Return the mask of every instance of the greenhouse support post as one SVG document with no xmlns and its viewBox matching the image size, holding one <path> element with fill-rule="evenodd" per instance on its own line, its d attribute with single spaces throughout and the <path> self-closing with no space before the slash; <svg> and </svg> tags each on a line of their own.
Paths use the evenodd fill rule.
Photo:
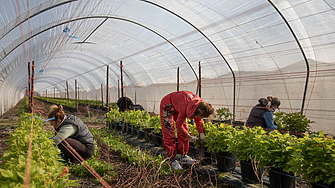
<svg viewBox="0 0 335 188">
<path fill-rule="evenodd" d="M 29 106 L 29 113 L 31 110 L 31 81 L 30 66 L 30 62 L 28 62 L 28 100 L 29 104 L 28 102 Z"/>
<path fill-rule="evenodd" d="M 78 103 L 77 98 L 77 88 L 76 90 L 77 86 L 77 81 L 75 78 L 75 86 L 74 91 L 75 89 L 75 94 L 76 108 L 78 107 L 77 101 Z"/>
<path fill-rule="evenodd" d="M 30 112 L 33 112 L 33 102 L 34 88 L 34 71 L 35 65 L 33 64 L 35 64 L 33 60 L 32 64 L 31 79 L 31 94 L 30 92 L 31 96 L 31 101 Z"/>
<path fill-rule="evenodd" d="M 102 107 L 104 106 L 103 101 L 103 85 L 101 83 L 101 95 Z"/>
<path fill-rule="evenodd" d="M 107 65 L 107 69 L 106 84 L 106 109 L 108 113 L 109 111 L 109 103 L 108 105 L 109 101 L 109 92 L 108 94 L 109 90 L 108 92 L 109 88 L 109 65 Z"/>
<path fill-rule="evenodd" d="M 120 61 L 120 65 L 121 75 L 120 74 L 121 80 L 121 97 L 125 96 L 124 95 L 124 93 L 123 88 L 124 90 L 123 81 L 123 66 L 122 61 Z"/>
</svg>

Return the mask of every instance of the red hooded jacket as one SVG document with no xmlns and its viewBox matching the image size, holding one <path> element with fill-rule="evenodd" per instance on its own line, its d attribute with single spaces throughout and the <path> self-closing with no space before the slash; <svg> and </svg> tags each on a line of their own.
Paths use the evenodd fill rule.
<svg viewBox="0 0 335 188">
<path fill-rule="evenodd" d="M 178 91 L 169 94 L 165 97 L 163 99 L 161 103 L 161 107 L 171 103 L 174 108 L 174 114 L 178 114 L 178 118 L 174 120 L 176 121 L 176 123 L 175 127 L 176 126 L 177 130 L 180 130 L 183 135 L 187 135 L 188 133 L 186 129 L 182 128 L 182 125 L 186 122 L 186 118 L 193 119 L 194 119 L 199 134 L 204 132 L 202 123 L 202 119 L 200 119 L 194 116 L 195 111 L 198 107 L 199 103 L 203 101 L 200 97 L 192 92 L 186 91 Z"/>
</svg>

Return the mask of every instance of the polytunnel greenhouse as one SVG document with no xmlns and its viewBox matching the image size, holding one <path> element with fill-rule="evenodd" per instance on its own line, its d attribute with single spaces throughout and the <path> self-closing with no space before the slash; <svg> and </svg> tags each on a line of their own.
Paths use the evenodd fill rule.
<svg viewBox="0 0 335 188">
<path fill-rule="evenodd" d="M 269 96 L 277 97 L 281 101 L 279 112 L 301 114 L 310 121 L 310 132 L 321 132 L 334 137 L 335 103 L 335 0 L 164 0 L 2 0 L 0 4 L 0 115 L 5 114 L 33 91 L 35 96 L 50 98 L 64 98 L 99 101 L 104 105 L 117 102 L 120 97 L 128 97 L 136 104 L 140 105 L 148 112 L 159 114 L 161 101 L 164 96 L 175 91 L 191 91 L 213 105 L 214 109 L 228 109 L 234 122 L 246 122 L 253 107 L 257 104 L 259 99 Z"/>
</svg>

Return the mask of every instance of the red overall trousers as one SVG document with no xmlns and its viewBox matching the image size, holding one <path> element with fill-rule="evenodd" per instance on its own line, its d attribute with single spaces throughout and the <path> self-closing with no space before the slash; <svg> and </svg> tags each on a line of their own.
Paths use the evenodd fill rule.
<svg viewBox="0 0 335 188">
<path fill-rule="evenodd" d="M 175 121 L 177 132 L 178 150 L 180 154 L 187 154 L 189 149 L 189 140 L 187 139 L 188 131 L 188 125 L 185 118 L 194 119 L 199 133 L 203 133 L 202 119 L 200 119 L 194 116 L 194 113 L 197 108 L 199 103 L 203 101 L 199 96 L 191 92 L 187 91 L 178 91 L 169 94 L 164 97 L 161 101 L 160 108 L 160 115 L 164 146 L 167 153 L 168 157 L 172 158 L 176 156 L 177 152 L 176 144 L 175 139 L 175 132 L 174 121 Z"/>
</svg>

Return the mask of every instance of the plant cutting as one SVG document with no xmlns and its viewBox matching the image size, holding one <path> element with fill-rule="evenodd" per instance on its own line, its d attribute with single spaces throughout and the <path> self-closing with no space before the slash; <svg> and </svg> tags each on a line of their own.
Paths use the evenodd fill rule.
<svg viewBox="0 0 335 188">
<path fill-rule="evenodd" d="M 274 115 L 274 122 L 276 122 L 279 130 L 284 130 L 297 133 L 300 132 L 304 133 L 306 132 L 310 132 L 310 124 L 315 122 L 306 118 L 306 115 L 301 115 L 300 112 L 291 113 L 279 112 L 275 112 Z"/>
<path fill-rule="evenodd" d="M 294 144 L 293 149 L 294 151 L 291 159 L 288 163 L 291 167 L 287 170 L 299 174 L 301 174 L 303 179 L 313 182 L 323 183 L 327 185 L 334 184 L 335 180 L 335 140 L 331 138 L 325 137 L 323 131 L 309 135 L 307 133 L 303 138 L 299 138 L 297 142 Z"/>
</svg>

